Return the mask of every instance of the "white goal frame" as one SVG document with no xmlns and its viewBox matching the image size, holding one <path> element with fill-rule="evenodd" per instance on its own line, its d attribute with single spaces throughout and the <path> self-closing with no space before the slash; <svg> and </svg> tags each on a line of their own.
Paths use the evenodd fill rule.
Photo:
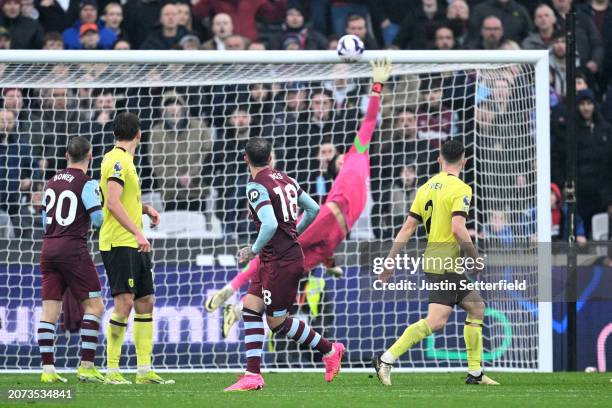
<svg viewBox="0 0 612 408">
<path fill-rule="evenodd" d="M 389 57 L 393 63 L 416 64 L 528 64 L 534 66 L 536 111 L 535 122 L 537 165 L 537 237 L 539 243 L 549 243 L 551 238 L 550 195 L 550 144 L 549 71 L 548 52 L 516 50 L 508 51 L 424 51 L 381 50 L 379 51 L 366 51 L 360 61 L 354 64 L 365 64 L 382 57 Z M 0 50 L 0 64 L 75 64 L 79 63 L 142 64 L 336 64 L 343 63 L 334 51 L 142 51 L 94 51 L 72 50 L 63 51 L 49 50 Z M 549 298 L 546 302 L 541 298 L 538 304 L 538 372 L 552 372 L 553 366 L 552 305 Z M 550 293 L 551 262 L 549 254 L 544 253 L 539 249 L 538 273 L 539 277 L 540 293 Z M 460 369 L 449 369 L 422 368 L 418 369 L 401 369 L 397 371 L 426 371 L 438 372 L 456 371 Z M 277 369 L 272 371 L 313 371 L 308 369 Z M 193 369 L 179 370 L 171 369 L 167 371 L 193 372 Z M 518 369 L 507 370 L 502 368 L 497 371 L 527 371 Z M 363 372 L 363 369 L 347 369 L 353 372 Z M 237 370 L 212 370 L 217 372 L 223 371 L 232 372 Z M 0 373 L 14 372 L 16 370 L 5 370 Z M 205 372 L 210 370 L 194 370 L 200 372 Z M 109 87 L 117 86 L 110 83 Z"/>
</svg>

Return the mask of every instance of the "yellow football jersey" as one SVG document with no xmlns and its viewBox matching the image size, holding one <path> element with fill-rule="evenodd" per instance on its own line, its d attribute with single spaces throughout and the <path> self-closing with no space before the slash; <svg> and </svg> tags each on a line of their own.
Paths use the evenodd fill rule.
<svg viewBox="0 0 612 408">
<path fill-rule="evenodd" d="M 101 166 L 101 180 L 100 184 L 103 197 L 107 197 L 108 188 L 107 184 L 110 179 L 114 180 L 123 185 L 123 191 L 120 200 L 132 222 L 142 231 L 142 210 L 140 181 L 133 161 L 134 157 L 124 149 L 119 147 L 115 147 L 109 152 L 105 154 Z M 139 248 L 134 235 L 124 228 L 112 215 L 108 209 L 106 199 L 103 206 L 104 221 L 100 231 L 99 244 L 101 251 L 107 251 L 114 247 L 128 247 Z"/>
<path fill-rule="evenodd" d="M 472 196 L 471 187 L 466 184 L 459 178 L 446 172 L 441 172 L 430 179 L 418 189 L 415 199 L 410 209 L 410 215 L 422 222 L 426 229 L 428 241 L 426 250 L 423 256 L 423 271 L 430 273 L 454 272 L 456 268 L 449 264 L 449 260 L 454 260 L 460 256 L 460 248 L 452 232 L 452 216 L 461 215 L 467 218 Z"/>
</svg>

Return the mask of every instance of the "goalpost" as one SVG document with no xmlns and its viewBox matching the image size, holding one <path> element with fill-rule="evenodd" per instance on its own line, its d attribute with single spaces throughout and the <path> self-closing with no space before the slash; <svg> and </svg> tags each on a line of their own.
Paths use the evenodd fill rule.
<svg viewBox="0 0 612 408">
<path fill-rule="evenodd" d="M 61 166 L 67 140 L 77 133 L 91 138 L 95 155 L 90 175 L 98 177 L 101 157 L 113 144 L 111 122 L 115 112 L 128 110 L 140 116 L 143 138 L 135 160 L 142 181 L 143 200 L 162 210 L 162 224 L 156 230 L 144 225 L 154 249 L 156 298 L 153 364 L 157 369 L 179 371 L 238 370 L 244 365 L 239 322 L 225 339 L 221 334 L 221 311 L 206 314 L 202 301 L 239 272 L 234 255 L 239 246 L 255 238 L 245 211 L 247 171 L 242 159 L 244 140 L 257 134 L 273 142 L 276 164 L 298 180 L 313 197 L 322 201 L 332 181 L 328 171 L 330 159 L 351 145 L 368 100 L 371 60 L 388 56 L 394 64 L 393 76 L 385 86 L 378 125 L 370 147 L 371 171 L 368 205 L 347 239 L 336 251 L 336 261 L 345 270 L 342 279 L 329 278 L 319 267 L 302 283 L 294 312 L 299 318 L 310 319 L 314 328 L 348 345 L 344 368 L 356 371 L 369 370 L 370 357 L 381 352 L 426 311 L 426 295 L 394 294 L 392 299 L 378 299 L 369 292 L 371 272 L 358 264 L 364 243 L 391 239 L 404 219 L 416 186 L 438 171 L 436 162 L 440 141 L 450 137 L 463 141 L 469 163 L 463 175 L 474 192 L 469 224 L 480 247 L 507 243 L 521 247 L 521 256 L 503 251 L 490 265 L 491 275 L 503 277 L 523 276 L 536 283 L 528 295 L 515 292 L 488 301 L 484 329 L 484 365 L 488 371 L 552 371 L 552 316 L 550 286 L 550 240 L 549 76 L 547 51 L 366 51 L 359 62 L 343 64 L 333 51 L 133 51 L 125 52 L 0 50 L 1 130 L 9 135 L 2 143 L 19 145 L 10 154 L 20 171 L 0 173 L 26 180 L 22 183 L 0 181 L 0 372 L 36 370 L 41 366 L 35 334 L 40 314 L 40 279 L 38 265 L 42 228 L 37 219 L 43 181 Z M 466 366 L 462 330 L 465 314 L 456 311 L 444 331 L 426 339 L 397 362 L 399 371 L 454 371 Z M 311 370 L 323 367 L 314 354 L 268 336 L 263 361 L 266 370 Z M 78 364 L 78 335 L 57 327 L 56 367 L 73 370 Z M 96 243 L 91 247 L 99 270 L 107 308 L 103 328 L 108 322 L 112 303 Z M 129 325 L 121 366 L 134 369 L 136 359 Z M 104 365 L 103 329 L 95 365 Z"/>
</svg>

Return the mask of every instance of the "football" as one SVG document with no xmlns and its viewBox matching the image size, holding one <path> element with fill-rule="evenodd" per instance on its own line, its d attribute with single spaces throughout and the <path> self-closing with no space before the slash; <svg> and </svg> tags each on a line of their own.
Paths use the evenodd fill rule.
<svg viewBox="0 0 612 408">
<path fill-rule="evenodd" d="M 365 48 L 363 42 L 360 38 L 355 35 L 350 34 L 341 37 L 338 42 L 337 48 L 337 52 L 341 59 L 347 62 L 353 62 L 359 60 L 362 56 Z"/>
</svg>

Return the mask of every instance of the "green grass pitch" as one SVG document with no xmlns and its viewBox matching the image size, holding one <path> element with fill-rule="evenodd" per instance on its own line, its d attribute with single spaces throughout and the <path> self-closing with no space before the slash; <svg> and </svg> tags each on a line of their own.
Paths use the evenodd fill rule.
<svg viewBox="0 0 612 408">
<path fill-rule="evenodd" d="M 233 374 L 165 374 L 166 377 L 175 379 L 177 384 L 164 386 L 146 385 L 112 386 L 101 384 L 78 384 L 74 374 L 67 375 L 69 382 L 68 386 L 75 390 L 76 396 L 72 402 L 9 402 L 6 398 L 7 388 L 63 388 L 64 386 L 44 386 L 38 382 L 38 374 L 0 374 L 0 388 L 2 395 L 0 406 L 29 406 L 113 408 L 164 407 L 239 407 L 243 408 L 262 407 L 364 407 L 442 408 L 447 407 L 536 407 L 540 408 L 591 407 L 612 407 L 612 374 L 559 373 L 543 374 L 487 373 L 503 385 L 496 387 L 467 386 L 462 383 L 463 373 L 433 374 L 397 374 L 393 376 L 394 386 L 387 388 L 383 387 L 376 378 L 370 378 L 368 374 L 342 373 L 330 384 L 325 383 L 322 373 L 265 373 L 266 387 L 262 391 L 226 394 L 221 391 L 237 377 Z"/>
</svg>

